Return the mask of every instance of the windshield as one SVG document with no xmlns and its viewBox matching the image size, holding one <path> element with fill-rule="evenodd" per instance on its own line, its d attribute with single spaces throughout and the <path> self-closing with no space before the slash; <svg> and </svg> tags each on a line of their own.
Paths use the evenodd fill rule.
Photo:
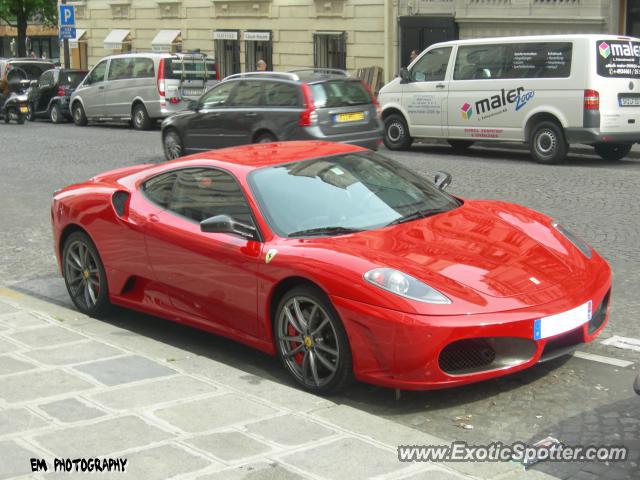
<svg viewBox="0 0 640 480">
<path fill-rule="evenodd" d="M 326 82 L 313 84 L 310 85 L 312 94 L 316 108 L 330 108 L 354 105 L 368 104 L 372 103 L 370 96 L 360 81 L 348 80 L 335 80 Z"/>
<path fill-rule="evenodd" d="M 430 215 L 450 210 L 460 205 L 459 201 L 435 187 L 432 183 L 418 176 L 395 162 L 372 152 L 356 152 L 349 154 L 320 158 L 260 169 L 250 173 L 249 183 L 267 221 L 273 230 L 282 237 L 293 237 L 323 235 L 335 235 L 377 228 L 387 225 L 420 219 Z"/>
</svg>

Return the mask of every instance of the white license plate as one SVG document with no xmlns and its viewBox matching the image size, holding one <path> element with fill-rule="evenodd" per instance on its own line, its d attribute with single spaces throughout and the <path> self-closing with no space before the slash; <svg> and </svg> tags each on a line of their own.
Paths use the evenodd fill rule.
<svg viewBox="0 0 640 480">
<path fill-rule="evenodd" d="M 638 97 L 622 97 L 619 99 L 620 103 L 620 106 L 640 106 L 640 96 Z"/>
<path fill-rule="evenodd" d="M 571 310 L 534 320 L 534 328 L 533 339 L 537 340 L 554 336 L 574 329 L 591 320 L 592 314 L 592 301 L 589 301 Z"/>
<path fill-rule="evenodd" d="M 204 92 L 200 89 L 183 89 L 182 91 L 183 95 L 188 96 L 199 96 Z"/>
</svg>

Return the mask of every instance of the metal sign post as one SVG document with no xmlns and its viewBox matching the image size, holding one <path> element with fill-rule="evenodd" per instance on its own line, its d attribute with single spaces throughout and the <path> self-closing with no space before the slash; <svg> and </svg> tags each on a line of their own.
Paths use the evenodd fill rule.
<svg viewBox="0 0 640 480">
<path fill-rule="evenodd" d="M 66 0 L 60 0 L 59 11 L 59 36 L 63 41 L 63 46 L 64 64 L 65 68 L 70 68 L 69 39 L 73 39 L 76 37 L 75 18 L 75 9 L 73 5 L 67 6 L 66 4 Z"/>
</svg>

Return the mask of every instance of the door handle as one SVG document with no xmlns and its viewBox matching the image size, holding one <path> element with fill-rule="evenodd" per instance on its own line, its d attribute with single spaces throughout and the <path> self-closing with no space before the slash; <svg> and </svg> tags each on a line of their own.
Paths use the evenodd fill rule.
<svg viewBox="0 0 640 480">
<path fill-rule="evenodd" d="M 442 89 L 446 87 L 445 86 L 444 84 L 436 84 L 436 88 Z"/>
<path fill-rule="evenodd" d="M 148 217 L 149 222 L 154 223 L 156 223 L 160 221 L 159 217 L 155 214 L 150 214 Z"/>
<path fill-rule="evenodd" d="M 245 116 L 248 117 L 257 117 L 257 113 L 245 113 Z"/>
</svg>

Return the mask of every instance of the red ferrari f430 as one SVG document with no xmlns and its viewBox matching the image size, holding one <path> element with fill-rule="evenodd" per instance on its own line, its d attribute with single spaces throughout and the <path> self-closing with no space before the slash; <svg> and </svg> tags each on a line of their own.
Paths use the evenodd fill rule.
<svg viewBox="0 0 640 480">
<path fill-rule="evenodd" d="M 56 192 L 52 204 L 55 249 L 70 297 L 81 313 L 98 316 L 112 303 L 204 329 L 276 355 L 298 383 L 313 392 L 328 393 L 341 389 L 352 379 L 400 389 L 429 389 L 455 386 L 505 375 L 570 352 L 597 336 L 607 322 L 612 272 L 603 257 L 555 220 L 524 207 L 499 201 L 465 200 L 444 192 L 451 176 L 440 172 L 432 183 L 388 158 L 358 147 L 324 142 L 289 142 L 245 146 L 212 151 L 157 165 L 147 164 L 111 171 Z"/>
</svg>

